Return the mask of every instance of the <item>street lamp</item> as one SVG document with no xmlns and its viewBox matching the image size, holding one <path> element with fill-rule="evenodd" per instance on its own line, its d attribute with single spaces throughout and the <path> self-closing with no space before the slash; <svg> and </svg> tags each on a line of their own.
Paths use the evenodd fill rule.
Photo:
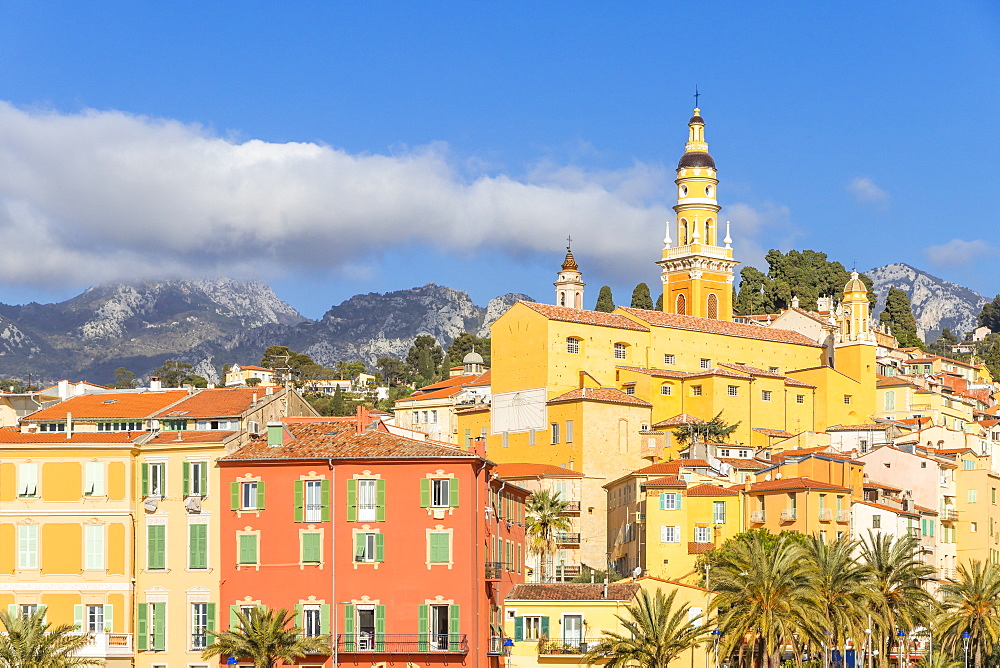
<svg viewBox="0 0 1000 668">
<path fill-rule="evenodd" d="M 714 628 L 712 632 L 714 649 L 715 661 L 715 668 L 719 668 L 718 649 L 719 644 L 721 637 L 721 630 L 718 628 Z"/>
<path fill-rule="evenodd" d="M 906 633 L 902 630 L 898 630 L 897 636 L 899 639 L 899 647 L 898 662 L 897 664 L 899 668 L 903 668 L 903 653 Z"/>
<path fill-rule="evenodd" d="M 965 658 L 965 668 L 968 668 L 968 650 L 970 635 L 967 630 L 963 632 L 961 637 L 963 641 Z"/>
<path fill-rule="evenodd" d="M 870 668 L 872 664 L 872 637 L 871 639 L 872 632 L 871 628 L 866 628 L 864 632 L 865 632 L 865 643 L 867 650 L 867 664 Z M 870 618 L 869 621 L 870 624 Z"/>
</svg>

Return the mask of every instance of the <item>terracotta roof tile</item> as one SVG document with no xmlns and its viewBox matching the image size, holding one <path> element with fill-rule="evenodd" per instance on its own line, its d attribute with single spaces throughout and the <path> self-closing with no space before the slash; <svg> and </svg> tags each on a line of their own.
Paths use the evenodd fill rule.
<svg viewBox="0 0 1000 668">
<path fill-rule="evenodd" d="M 866 487 L 872 487 L 889 490 L 900 492 L 902 491 L 902 488 L 897 487 L 876 481 L 870 480 L 863 485 Z"/>
<path fill-rule="evenodd" d="M 240 432 L 234 431 L 179 431 L 177 432 L 161 432 L 149 440 L 146 444 L 164 445 L 174 443 L 220 443 Z"/>
<path fill-rule="evenodd" d="M 577 323 L 637 331 L 650 331 L 645 326 L 619 314 L 584 310 L 531 302 L 523 301 L 521 303 L 551 320 Z"/>
<path fill-rule="evenodd" d="M 808 311 L 799 307 L 790 307 L 788 310 L 794 311 L 812 319 L 819 323 L 829 327 L 835 327 L 830 322 L 828 318 L 821 315 L 817 312 Z"/>
<path fill-rule="evenodd" d="M 264 371 L 266 372 L 273 373 L 273 370 L 259 366 L 251 365 L 239 365 L 240 370 Z"/>
<path fill-rule="evenodd" d="M 190 397 L 174 405 L 157 412 L 155 416 L 160 418 L 169 417 L 180 417 L 190 419 L 216 417 L 233 417 L 238 416 L 253 407 L 254 397 L 259 402 L 274 396 L 274 394 L 267 396 L 265 390 L 261 388 L 243 387 L 202 389 Z"/>
<path fill-rule="evenodd" d="M 854 500 L 852 504 L 859 504 L 907 516 L 918 516 L 918 513 L 909 512 L 901 508 L 882 504 L 865 501 L 860 501 Z"/>
<path fill-rule="evenodd" d="M 792 438 L 796 435 L 783 430 L 774 429 L 762 428 L 754 428 L 754 432 L 755 431 L 770 437 Z"/>
<path fill-rule="evenodd" d="M 0 444 L 16 444 L 25 443 L 50 444 L 59 445 L 69 443 L 101 444 L 108 443 L 129 443 L 147 432 L 75 432 L 67 439 L 65 433 L 21 433 L 18 428 L 12 427 L 0 429 Z"/>
<path fill-rule="evenodd" d="M 639 406 L 644 407 L 652 407 L 650 403 L 638 397 L 626 393 L 614 388 L 589 388 L 585 387 L 572 390 L 549 400 L 549 404 L 573 401 L 589 401 Z"/>
<path fill-rule="evenodd" d="M 632 474 L 651 475 L 667 473 L 672 474 L 676 474 L 681 467 L 694 468 L 706 468 L 710 466 L 707 461 L 700 459 L 682 459 L 684 458 L 665 462 L 659 462 L 634 471 Z"/>
<path fill-rule="evenodd" d="M 53 406 L 41 410 L 27 416 L 24 420 L 28 422 L 51 420 L 65 420 L 67 413 L 71 413 L 74 420 L 126 418 L 141 419 L 149 417 L 169 406 L 189 396 L 187 390 L 167 390 L 133 393 L 112 393 L 88 394 L 72 397 Z"/>
<path fill-rule="evenodd" d="M 520 463 L 504 463 L 497 466 L 495 471 L 499 478 L 508 479 L 539 476 L 546 477 L 572 477 L 583 478 L 583 473 L 557 466 L 548 464 Z"/>
<path fill-rule="evenodd" d="M 614 583 L 607 585 L 608 589 L 607 597 L 604 593 L 604 583 L 553 583 L 549 584 L 515 584 L 504 600 L 511 601 L 593 601 L 606 600 L 631 601 L 641 586 L 635 583 Z"/>
<path fill-rule="evenodd" d="M 771 465 L 754 459 L 723 458 L 719 458 L 719 460 L 737 469 L 758 470 L 765 468 Z"/>
<path fill-rule="evenodd" d="M 795 478 L 786 478 L 775 480 L 755 482 L 750 486 L 750 492 L 777 491 L 795 489 L 823 489 L 850 492 L 849 488 L 808 478 L 797 477 Z"/>
<path fill-rule="evenodd" d="M 644 488 L 649 487 L 677 487 L 686 488 L 686 482 L 674 476 L 667 476 L 643 482 L 641 486 Z"/>
<path fill-rule="evenodd" d="M 797 332 L 720 320 L 673 314 L 656 311 L 621 307 L 622 310 L 654 326 L 665 327 L 759 340 L 765 340 L 821 348 L 816 342 Z"/>
<path fill-rule="evenodd" d="M 687 552 L 689 554 L 703 554 L 712 550 L 715 549 L 714 543 L 689 542 Z"/>
<path fill-rule="evenodd" d="M 837 432 L 842 431 L 884 431 L 888 428 L 885 424 L 869 423 L 863 424 L 840 424 L 827 427 L 826 431 L 829 432 L 833 431 Z"/>
<path fill-rule="evenodd" d="M 652 425 L 655 428 L 680 426 L 688 424 L 695 424 L 704 423 L 704 420 L 686 413 L 682 413 L 680 414 L 659 422 Z"/>
<path fill-rule="evenodd" d="M 938 515 L 938 511 L 934 509 L 918 505 L 919 504 L 914 504 L 914 509 L 924 514 Z"/>
<path fill-rule="evenodd" d="M 739 496 L 739 491 L 734 489 L 721 487 L 721 486 L 708 483 L 702 483 L 689 488 L 686 492 L 686 496 Z"/>
<path fill-rule="evenodd" d="M 691 373 L 682 371 L 653 368 L 648 368 L 632 366 L 618 366 L 615 368 L 645 374 L 654 377 L 678 379 L 688 377 L 692 375 Z"/>
</svg>

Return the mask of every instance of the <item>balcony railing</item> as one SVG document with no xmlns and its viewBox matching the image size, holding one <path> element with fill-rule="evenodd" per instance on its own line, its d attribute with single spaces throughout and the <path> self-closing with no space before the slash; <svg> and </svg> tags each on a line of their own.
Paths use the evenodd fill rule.
<svg viewBox="0 0 1000 668">
<path fill-rule="evenodd" d="M 563 510 L 564 513 L 572 513 L 579 514 L 581 509 L 581 501 L 567 501 Z"/>
<path fill-rule="evenodd" d="M 498 636 L 491 636 L 489 640 L 489 645 L 487 655 L 492 656 L 500 656 L 504 654 L 503 638 Z"/>
<path fill-rule="evenodd" d="M 201 650 L 206 648 L 208 643 L 207 640 L 207 633 L 193 633 L 191 639 L 191 648 L 195 650 Z"/>
<path fill-rule="evenodd" d="M 765 522 L 765 511 L 763 510 L 752 511 L 750 519 L 751 523 L 755 523 L 760 524 Z"/>
<path fill-rule="evenodd" d="M 827 522 L 832 521 L 833 517 L 833 513 L 832 509 L 826 508 L 820 508 L 818 512 L 818 517 L 819 521 L 823 522 Z"/>
<path fill-rule="evenodd" d="M 90 658 L 107 657 L 121 657 L 133 655 L 132 642 L 132 634 L 118 633 L 91 633 L 85 646 L 78 652 L 78 656 Z M 72 635 L 87 635 L 82 633 Z"/>
<path fill-rule="evenodd" d="M 554 539 L 557 544 L 570 545 L 580 545 L 580 533 L 568 533 L 560 532 L 555 534 Z"/>
<path fill-rule="evenodd" d="M 498 580 L 502 579 L 504 573 L 507 565 L 505 562 L 487 562 L 485 565 L 485 580 Z"/>
<path fill-rule="evenodd" d="M 431 653 L 468 653 L 468 643 L 466 634 L 386 634 L 359 633 L 337 635 L 337 653 L 402 654 Z"/>
<path fill-rule="evenodd" d="M 836 518 L 837 522 L 849 522 L 851 515 L 850 510 L 836 510 Z"/>
<path fill-rule="evenodd" d="M 782 510 L 780 514 L 780 518 L 781 522 L 792 522 L 796 520 L 797 514 L 796 509 L 791 508 L 787 508 Z"/>
<path fill-rule="evenodd" d="M 942 521 L 956 521 L 958 514 L 956 510 L 950 509 L 941 509 L 939 512 L 939 516 Z"/>
<path fill-rule="evenodd" d="M 921 536 L 921 531 L 919 527 L 909 527 L 907 531 L 910 537 L 914 538 L 919 540 Z"/>
<path fill-rule="evenodd" d="M 558 640 L 550 640 L 539 644 L 539 655 L 544 656 L 561 655 L 565 654 L 572 655 L 579 655 L 584 654 L 601 642 L 601 638 L 589 638 L 575 639 L 569 642 L 561 642 Z"/>
</svg>

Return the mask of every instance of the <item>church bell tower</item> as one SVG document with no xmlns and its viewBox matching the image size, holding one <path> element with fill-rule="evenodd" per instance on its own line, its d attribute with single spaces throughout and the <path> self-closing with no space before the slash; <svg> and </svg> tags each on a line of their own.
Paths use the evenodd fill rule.
<svg viewBox="0 0 1000 668">
<path fill-rule="evenodd" d="M 556 289 L 556 305 L 577 309 L 583 309 L 583 301 L 585 284 L 582 279 L 582 275 L 568 243 L 565 258 L 557 279 L 554 285 Z"/>
<path fill-rule="evenodd" d="M 704 132 L 706 123 L 696 107 L 689 123 L 689 137 L 676 171 L 677 203 L 673 208 L 676 214 L 673 236 L 668 221 L 662 257 L 657 263 L 662 269 L 661 279 L 663 286 L 663 312 L 722 320 L 732 320 L 733 271 L 738 262 L 733 259 L 728 221 L 721 246 L 718 238 L 720 231 L 716 165 L 708 150 Z"/>
</svg>

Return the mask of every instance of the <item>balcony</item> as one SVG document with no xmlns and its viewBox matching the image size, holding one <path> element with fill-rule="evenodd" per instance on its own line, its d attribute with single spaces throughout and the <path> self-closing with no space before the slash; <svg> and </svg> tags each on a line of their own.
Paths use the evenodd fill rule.
<svg viewBox="0 0 1000 668">
<path fill-rule="evenodd" d="M 579 514 L 581 510 L 581 501 L 567 501 L 563 510 L 561 514 Z"/>
<path fill-rule="evenodd" d="M 337 636 L 337 652 L 344 654 L 401 654 L 434 653 L 467 654 L 469 650 L 466 634 L 381 634 L 359 633 L 346 635 L 342 634 Z"/>
<path fill-rule="evenodd" d="M 953 509 L 941 509 L 939 512 L 939 516 L 940 520 L 945 521 L 951 521 L 949 522 L 957 521 L 957 511 Z"/>
<path fill-rule="evenodd" d="M 752 511 L 750 519 L 751 523 L 760 524 L 764 523 L 766 515 L 764 510 Z"/>
<path fill-rule="evenodd" d="M 568 582 L 580 575 L 581 567 L 577 565 L 573 565 L 569 566 L 554 566 L 552 576 L 554 582 Z"/>
<path fill-rule="evenodd" d="M 851 514 L 850 510 L 836 510 L 836 521 L 842 523 L 850 522 Z"/>
<path fill-rule="evenodd" d="M 639 523 L 644 523 L 646 520 L 646 513 L 644 512 L 636 512 L 636 522 Z"/>
<path fill-rule="evenodd" d="M 499 636 L 491 636 L 489 640 L 489 645 L 487 655 L 490 656 L 503 656 L 505 653 L 503 644 L 504 638 Z"/>
<path fill-rule="evenodd" d="M 554 537 L 555 542 L 560 545 L 580 545 L 580 533 L 573 533 L 557 532 Z"/>
<path fill-rule="evenodd" d="M 114 657 L 128 657 L 133 655 L 132 642 L 132 634 L 118 633 L 91 633 L 85 646 L 77 655 L 81 657 L 91 658 Z"/>
<path fill-rule="evenodd" d="M 485 565 L 485 579 L 488 581 L 494 581 L 502 579 L 504 573 L 507 569 L 507 565 L 506 562 L 487 562 Z"/>
<path fill-rule="evenodd" d="M 580 639 L 575 639 L 569 642 L 561 642 L 558 640 L 550 640 L 539 644 L 538 652 L 540 657 L 545 657 L 563 655 L 574 655 L 578 656 L 584 654 L 601 642 L 601 638 L 584 638 Z"/>
<path fill-rule="evenodd" d="M 828 522 L 832 521 L 833 517 L 833 513 L 832 509 L 826 508 L 820 508 L 818 512 L 818 517 L 819 521 L 824 522 Z"/>
<path fill-rule="evenodd" d="M 785 523 L 794 522 L 797 518 L 797 510 L 793 508 L 786 508 L 781 511 L 780 516 L 780 522 Z"/>
<path fill-rule="evenodd" d="M 906 530 L 908 534 L 911 538 L 919 540 L 921 536 L 921 531 L 919 527 L 910 527 Z"/>
</svg>

